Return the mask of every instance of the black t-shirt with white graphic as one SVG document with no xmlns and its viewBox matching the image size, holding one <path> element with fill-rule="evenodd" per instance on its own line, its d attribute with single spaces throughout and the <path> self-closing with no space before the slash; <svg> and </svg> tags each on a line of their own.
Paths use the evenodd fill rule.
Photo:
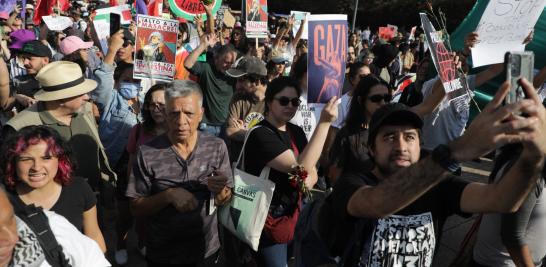
<svg viewBox="0 0 546 267">
<path fill-rule="evenodd" d="M 468 182 L 455 177 L 446 179 L 408 206 L 395 214 L 385 218 L 375 219 L 358 219 L 348 214 L 347 205 L 351 197 L 361 186 L 368 185 L 373 186 L 377 185 L 377 178 L 371 173 L 355 173 L 342 176 L 336 184 L 332 193 L 335 214 L 332 214 L 339 223 L 338 227 L 345 227 L 352 230 L 359 222 L 364 226 L 360 238 L 362 246 L 352 248 L 359 250 L 360 266 L 421 266 L 426 267 L 431 266 L 435 250 L 439 242 L 441 231 L 446 220 L 450 215 L 457 214 L 465 217 L 471 215 L 462 212 L 460 208 L 460 201 L 462 193 Z M 353 265 L 348 262 L 346 266 L 357 266 L 356 261 Z"/>
</svg>

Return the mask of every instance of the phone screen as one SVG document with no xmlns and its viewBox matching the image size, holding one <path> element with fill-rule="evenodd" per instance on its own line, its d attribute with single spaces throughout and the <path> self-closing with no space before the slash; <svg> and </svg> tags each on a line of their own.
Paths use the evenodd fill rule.
<svg viewBox="0 0 546 267">
<path fill-rule="evenodd" d="M 120 14 L 115 13 L 111 13 L 110 16 L 110 36 L 112 36 L 121 29 L 121 18 Z"/>
</svg>

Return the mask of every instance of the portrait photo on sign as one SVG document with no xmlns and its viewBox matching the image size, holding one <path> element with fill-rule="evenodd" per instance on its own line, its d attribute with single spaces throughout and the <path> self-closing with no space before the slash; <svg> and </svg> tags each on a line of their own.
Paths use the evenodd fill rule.
<svg viewBox="0 0 546 267">
<path fill-rule="evenodd" d="M 155 17 L 143 16 L 138 16 L 137 22 L 136 46 L 134 76 L 136 78 L 149 78 L 169 81 L 173 78 L 175 60 L 178 25 L 177 21 L 163 19 Z"/>
<path fill-rule="evenodd" d="M 267 0 L 248 0 L 246 1 L 247 21 L 267 21 Z"/>
</svg>

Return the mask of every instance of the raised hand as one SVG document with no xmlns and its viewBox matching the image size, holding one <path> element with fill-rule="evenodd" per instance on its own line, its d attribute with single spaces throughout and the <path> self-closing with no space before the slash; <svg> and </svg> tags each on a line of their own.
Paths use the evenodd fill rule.
<svg viewBox="0 0 546 267">
<path fill-rule="evenodd" d="M 332 123 L 336 121 L 338 114 L 338 106 L 339 102 L 337 100 L 339 99 L 335 96 L 328 101 L 328 102 L 324 108 L 321 113 L 320 120 L 320 122 L 325 122 Z"/>
<path fill-rule="evenodd" d="M 497 92 L 494 98 L 478 116 L 473 121 L 465 133 L 461 137 L 450 143 L 453 157 L 460 162 L 468 161 L 483 155 L 494 149 L 509 143 L 516 143 L 531 139 L 529 135 L 529 129 L 533 128 L 538 121 L 535 116 L 527 117 L 518 116 L 513 114 L 524 112 L 529 112 L 537 109 L 536 100 L 530 99 L 525 99 L 509 105 L 501 106 L 504 99 L 510 88 L 510 84 L 506 81 Z"/>
</svg>

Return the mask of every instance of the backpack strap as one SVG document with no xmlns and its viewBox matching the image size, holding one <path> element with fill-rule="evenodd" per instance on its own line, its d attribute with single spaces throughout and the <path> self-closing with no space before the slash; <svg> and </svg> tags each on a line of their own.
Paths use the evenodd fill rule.
<svg viewBox="0 0 546 267">
<path fill-rule="evenodd" d="M 28 225 L 31 230 L 35 233 L 40 245 L 44 252 L 47 262 L 53 267 L 70 267 L 71 265 L 63 252 L 62 248 L 58 243 L 49 225 L 49 221 L 42 208 L 41 207 L 37 207 L 33 204 L 29 205 L 25 205 L 19 200 L 15 199 L 17 196 L 13 194 L 7 194 L 13 206 L 15 214 Z"/>
</svg>

